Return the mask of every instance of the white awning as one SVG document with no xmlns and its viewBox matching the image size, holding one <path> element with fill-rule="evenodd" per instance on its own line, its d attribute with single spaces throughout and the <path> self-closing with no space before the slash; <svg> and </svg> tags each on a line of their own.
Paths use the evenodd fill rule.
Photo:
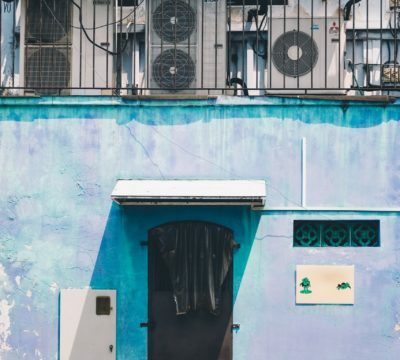
<svg viewBox="0 0 400 360">
<path fill-rule="evenodd" d="M 118 180 L 111 196 L 114 201 L 121 205 L 240 205 L 263 206 L 265 203 L 266 191 L 266 183 L 262 180 Z"/>
</svg>

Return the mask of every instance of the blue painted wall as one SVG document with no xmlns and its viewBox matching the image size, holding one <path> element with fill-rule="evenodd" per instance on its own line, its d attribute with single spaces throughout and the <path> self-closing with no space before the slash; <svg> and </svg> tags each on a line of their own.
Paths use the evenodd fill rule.
<svg viewBox="0 0 400 360">
<path fill-rule="evenodd" d="M 398 206 L 400 202 L 400 127 L 400 101 L 391 104 L 285 99 L 221 99 L 204 101 L 140 101 L 103 98 L 68 97 L 64 98 L 1 98 L 0 106 L 0 359 L 56 359 L 58 355 L 58 305 L 60 288 L 115 288 L 118 292 L 118 359 L 146 359 L 146 331 L 137 325 L 147 319 L 147 252 L 139 243 L 146 238 L 147 229 L 165 222 L 182 219 L 208 220 L 231 227 L 242 246 L 235 256 L 234 286 L 235 290 L 234 322 L 241 323 L 241 329 L 234 337 L 234 359 L 301 359 L 348 360 L 398 359 L 400 352 L 400 256 L 399 235 L 400 225 L 398 212 L 293 211 L 301 202 L 301 139 L 307 139 L 307 207 L 362 207 L 366 209 Z M 109 196 L 118 178 L 243 179 L 266 179 L 268 186 L 267 204 L 272 210 L 254 212 L 242 207 L 137 207 L 121 208 L 112 204 Z M 381 219 L 381 248 L 333 248 L 305 249 L 291 247 L 293 219 Z M 295 306 L 294 273 L 296 264 L 356 264 L 356 304 L 352 306 Z"/>
</svg>

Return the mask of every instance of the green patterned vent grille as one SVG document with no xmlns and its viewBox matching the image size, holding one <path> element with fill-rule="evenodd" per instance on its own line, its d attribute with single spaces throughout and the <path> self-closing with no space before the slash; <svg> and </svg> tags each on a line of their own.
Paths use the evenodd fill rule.
<svg viewBox="0 0 400 360">
<path fill-rule="evenodd" d="M 380 225 L 379 220 L 351 221 L 326 221 L 294 220 L 293 245 L 296 247 L 378 247 L 380 244 Z"/>
</svg>

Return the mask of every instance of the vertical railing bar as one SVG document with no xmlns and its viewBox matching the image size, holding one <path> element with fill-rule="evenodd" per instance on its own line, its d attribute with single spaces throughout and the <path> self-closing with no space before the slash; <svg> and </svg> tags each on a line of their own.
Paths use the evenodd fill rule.
<svg viewBox="0 0 400 360">
<path fill-rule="evenodd" d="M 190 40 L 191 36 L 189 34 L 188 39 L 188 56 L 190 59 L 190 53 L 191 49 L 190 44 Z M 190 9 L 191 7 L 191 0 L 188 0 L 188 3 Z M 197 83 L 196 82 L 195 87 L 197 87 Z M 196 13 L 197 15 L 197 10 Z"/>
<path fill-rule="evenodd" d="M 110 1 L 107 1 L 106 18 L 107 16 L 106 25 L 106 39 L 107 47 L 108 49 L 109 39 L 109 13 Z M 107 51 L 106 56 L 106 87 L 108 90 L 109 84 L 109 54 Z"/>
<path fill-rule="evenodd" d="M 94 44 L 96 41 L 96 28 L 95 30 L 96 24 L 96 4 L 93 0 L 92 2 L 93 6 L 92 11 L 92 15 L 93 17 L 92 22 L 93 28 L 92 32 L 93 36 L 92 38 Z M 95 88 L 95 46 L 96 45 L 92 44 L 92 87 Z"/>
<path fill-rule="evenodd" d="M 268 25 L 267 28 L 268 33 L 267 34 L 267 38 L 268 40 L 267 45 L 267 49 L 266 49 L 268 56 L 266 59 L 267 64 L 268 68 L 268 83 L 266 84 L 269 89 L 273 88 L 272 87 L 272 0 L 269 0 L 269 11 L 268 15 L 266 19 Z M 286 7 L 284 7 L 284 12 L 286 9 Z"/>
<path fill-rule="evenodd" d="M 135 6 L 134 17 L 134 25 L 133 44 L 133 84 L 132 84 L 135 89 L 137 88 L 136 79 L 136 40 L 137 42 L 136 35 L 136 14 L 138 9 L 139 3 L 139 1 L 137 1 L 134 6 Z"/>
<path fill-rule="evenodd" d="M 204 86 L 204 10 L 205 12 L 204 4 L 204 0 L 200 0 L 201 2 L 202 13 L 201 16 L 201 88 L 205 87 Z"/>
<path fill-rule="evenodd" d="M 369 87 L 370 87 L 370 76 L 369 57 L 369 12 L 369 0 L 366 0 L 366 86 Z"/>
<path fill-rule="evenodd" d="M 327 1 L 325 3 L 325 44 L 324 48 L 325 52 L 325 66 L 324 70 L 325 76 L 325 89 L 328 88 L 328 62 L 327 64 L 328 59 L 327 58 L 328 54 L 327 50 L 328 36 L 328 22 Z"/>
<path fill-rule="evenodd" d="M 286 5 L 284 5 L 284 11 L 283 28 L 283 33 L 286 33 L 287 29 L 287 12 Z M 286 86 L 286 75 L 284 72 L 283 77 L 283 87 L 285 90 Z M 286 47 L 286 43 L 284 48 L 284 52 L 286 57 L 286 51 L 287 51 Z M 270 56 L 271 58 L 273 57 L 271 56 Z M 273 45 L 272 43 L 271 46 Z M 271 7 L 272 9 L 272 6 Z"/>
<path fill-rule="evenodd" d="M 394 32 L 395 36 L 394 41 L 394 72 L 396 68 L 396 67 L 398 64 L 397 58 L 398 58 L 398 16 L 399 15 L 397 7 L 395 7 L 393 11 L 394 17 Z M 394 88 L 397 88 L 397 84 L 396 77 L 394 83 Z"/>
<path fill-rule="evenodd" d="M 340 0 L 338 0 L 338 7 L 339 11 L 338 20 L 338 38 L 339 42 L 338 51 L 338 89 L 340 89 L 342 88 L 341 83 L 341 74 L 342 68 L 341 63 L 342 65 L 341 46 L 342 35 L 341 30 L 341 21 L 340 4 Z"/>
<path fill-rule="evenodd" d="M 163 29 L 164 25 L 164 2 L 165 1 L 161 0 L 161 26 Z M 160 38 L 160 54 L 164 53 L 163 52 L 164 43 L 164 39 L 162 35 Z M 146 0 L 149 1 L 153 1 L 154 3 L 154 0 Z M 150 50 L 153 51 L 153 49 Z M 153 13 L 153 8 L 152 11 Z"/>
<path fill-rule="evenodd" d="M 40 0 L 40 15 L 39 40 L 39 65 L 38 69 L 39 73 L 38 72 L 39 84 L 39 89 L 43 88 L 42 87 L 42 71 L 41 73 L 42 65 L 42 41 L 43 21 L 43 17 L 42 19 L 43 10 L 42 6 L 43 6 L 42 0 Z M 14 84 L 11 85 L 14 86 Z"/>
<path fill-rule="evenodd" d="M 245 75 L 245 51 L 248 49 L 245 49 L 245 0 L 242 0 L 242 80 L 243 82 L 247 82 L 247 78 Z"/>
<path fill-rule="evenodd" d="M 352 23 L 353 21 L 352 32 L 352 40 L 353 44 L 352 49 L 352 69 L 351 69 L 353 74 L 352 79 L 352 86 L 354 89 L 355 85 L 356 74 L 355 67 L 355 51 L 356 43 L 355 38 L 356 34 L 355 29 L 355 20 L 356 16 L 355 7 L 355 0 L 353 0 L 352 6 L 353 12 L 353 16 Z"/>
<path fill-rule="evenodd" d="M 214 60 L 215 64 L 214 75 L 214 85 L 216 89 L 218 87 L 217 82 L 217 74 L 218 66 L 217 68 L 218 54 L 218 16 L 217 12 L 218 6 L 218 1 L 215 1 L 215 36 L 214 43 L 215 41 L 214 48 L 214 55 L 215 59 Z"/>
<path fill-rule="evenodd" d="M 173 78 L 174 80 L 174 84 L 173 88 L 176 89 L 176 69 L 177 65 L 176 60 L 177 42 L 176 39 L 176 26 L 174 26 L 174 68 L 175 70 Z M 177 4 L 175 1 L 175 16 L 175 20 L 177 17 Z"/>
<path fill-rule="evenodd" d="M 299 40 L 300 24 L 300 0 L 297 0 L 297 37 L 296 41 L 297 45 L 297 60 L 296 64 L 297 82 L 297 88 L 301 87 L 300 86 L 300 78 L 298 73 L 299 71 L 299 59 L 300 55 Z"/>
<path fill-rule="evenodd" d="M 83 31 L 81 26 L 79 26 L 80 35 L 79 52 L 80 53 L 79 60 L 79 88 L 83 87 L 82 86 L 82 63 L 83 53 L 82 55 L 83 47 L 83 40 L 82 35 L 83 37 Z M 82 9 L 82 0 L 80 0 L 80 9 Z M 72 11 L 76 11 L 76 8 L 75 10 Z M 74 17 L 73 18 L 74 20 Z M 79 21 L 78 22 L 79 24 Z"/>
<path fill-rule="evenodd" d="M 314 43 L 314 0 L 311 0 L 311 35 L 312 43 Z M 311 67 L 311 89 L 315 88 L 314 87 L 314 67 Z M 313 62 L 315 54 L 314 53 L 314 46 L 311 47 L 312 62 Z M 339 0 L 338 0 L 339 2 L 341 1 Z"/>
<path fill-rule="evenodd" d="M 229 82 L 230 84 L 231 74 L 230 60 L 231 56 L 231 45 L 232 47 L 231 40 L 232 42 L 231 33 L 231 0 L 227 0 L 228 2 L 228 13 L 227 17 L 229 21 L 228 22 L 228 31 L 227 42 L 228 46 L 227 51 L 227 58 L 226 62 L 227 68 L 227 82 L 225 83 L 225 87 L 229 88 L 228 87 Z"/>
<path fill-rule="evenodd" d="M 3 47 L 2 38 L 2 22 L 3 10 L 0 3 L 0 89 L 3 85 L 2 76 L 3 70 L 2 63 L 2 45 Z M 22 44 L 23 39 L 20 39 L 21 48 L 23 43 Z M 0 95 L 3 95 L 3 92 L 1 92 Z M 21 83 L 21 80 L 20 81 Z"/>
<path fill-rule="evenodd" d="M 259 48 L 259 22 L 258 14 L 259 10 L 259 0 L 256 0 L 256 7 L 257 11 L 255 19 L 256 29 L 256 55 L 255 53 L 256 61 L 256 74 L 255 72 L 256 80 L 256 87 L 258 90 L 258 66 Z M 253 57 L 254 55 L 254 50 L 253 52 Z"/>
<path fill-rule="evenodd" d="M 146 21 L 145 28 L 145 39 L 148 41 L 145 41 L 146 51 L 146 57 L 147 55 L 146 62 L 145 72 L 146 82 L 146 87 L 148 88 L 152 87 L 150 85 L 150 50 L 151 44 L 150 39 L 151 41 L 150 32 L 150 25 L 148 21 Z M 145 6 L 146 11 L 147 19 L 150 19 L 150 4 L 151 0 L 146 0 L 146 8 Z"/>
<path fill-rule="evenodd" d="M 16 20 L 16 1 L 13 1 L 13 28 L 12 47 L 13 48 L 12 55 L 12 86 L 14 89 L 15 85 L 15 55 L 16 45 L 15 38 Z"/>
<path fill-rule="evenodd" d="M 119 95 L 120 93 L 121 88 L 123 88 L 122 79 L 122 64 L 123 50 L 125 46 L 126 45 L 122 43 L 123 41 L 123 33 L 122 29 L 123 23 L 123 3 L 121 0 L 119 8 L 119 16 L 120 14 L 119 23 L 119 38 L 118 47 L 119 47 L 117 56 L 118 66 L 118 82 L 117 91 Z"/>
<path fill-rule="evenodd" d="M 51 41 L 52 51 L 53 49 L 51 56 L 51 65 L 54 70 L 54 61 L 55 43 L 55 35 L 57 35 L 53 33 L 52 35 L 51 33 Z M 55 82 L 52 80 L 48 82 L 47 86 L 55 86 Z M 52 24 L 52 28 L 54 29 L 55 22 L 54 17 L 53 15 L 51 18 Z M 54 12 L 55 7 L 54 4 L 54 0 L 53 1 L 51 5 L 47 4 L 47 6 L 49 6 L 53 5 L 52 8 L 53 14 Z M 57 76 L 56 72 L 55 71 L 54 75 Z M 43 0 L 45 1 L 47 0 Z"/>
<path fill-rule="evenodd" d="M 380 60 L 379 67 L 380 65 L 379 72 L 380 82 L 379 80 L 381 94 L 379 95 L 383 95 L 383 87 L 382 79 L 383 69 L 382 70 L 383 63 L 383 59 L 382 61 L 383 55 L 383 6 L 382 1 L 384 0 L 380 0 Z"/>
<path fill-rule="evenodd" d="M 71 42 L 70 41 L 70 37 L 72 33 L 71 20 L 70 5 L 69 1 L 66 6 L 66 27 L 64 30 L 66 34 L 66 44 L 67 62 L 72 63 L 69 59 L 70 55 L 70 46 Z M 72 80 L 71 82 L 72 77 L 71 64 L 70 66 L 69 73 L 69 77 L 67 87 L 72 87 Z M 56 6 L 55 4 L 56 0 L 54 0 L 54 5 L 53 10 L 54 8 L 55 10 Z M 70 93 L 69 90 L 68 93 Z M 61 96 L 61 91 L 60 94 Z"/>
</svg>

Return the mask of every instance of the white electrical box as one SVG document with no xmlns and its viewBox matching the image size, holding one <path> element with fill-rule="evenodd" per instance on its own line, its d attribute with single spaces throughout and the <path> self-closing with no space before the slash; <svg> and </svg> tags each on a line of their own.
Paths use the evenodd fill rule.
<svg viewBox="0 0 400 360">
<path fill-rule="evenodd" d="M 60 360 L 116 360 L 116 290 L 69 289 L 62 289 L 60 295 Z"/>
</svg>

